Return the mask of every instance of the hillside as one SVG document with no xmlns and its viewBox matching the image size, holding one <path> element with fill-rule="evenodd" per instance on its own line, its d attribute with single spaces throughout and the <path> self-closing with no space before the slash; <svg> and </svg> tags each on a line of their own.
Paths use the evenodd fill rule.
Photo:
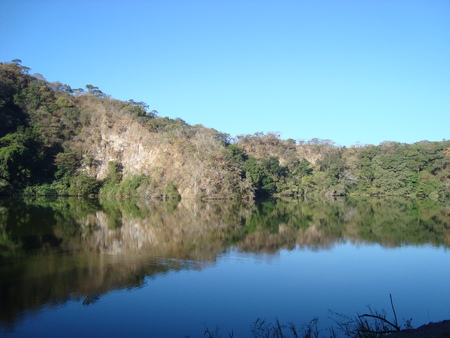
<svg viewBox="0 0 450 338">
<path fill-rule="evenodd" d="M 377 146 L 340 147 L 328 140 L 282 140 L 278 134 L 270 133 L 266 134 L 240 135 L 233 139 L 228 135 L 200 125 L 190 125 L 183 120 L 161 117 L 144 102 L 115 100 L 93 85 L 87 85 L 85 89 L 74 89 L 58 82 L 48 82 L 40 74 L 30 75 L 27 67 L 22 66 L 20 60 L 0 64 L 0 194 L 8 195 L 15 194 L 40 195 L 83 195 L 138 196 L 149 198 L 250 199 L 270 196 L 303 197 L 309 195 L 388 195 L 450 197 L 450 141 L 434 142 L 423 141 L 412 144 L 385 142 Z"/>
<path fill-rule="evenodd" d="M 214 130 L 200 126 L 191 126 L 183 121 L 159 117 L 142 102 L 115 100 L 91 85 L 86 86 L 87 90 L 72 90 L 69 86 L 45 81 L 29 75 L 27 69 L 18 63 L 3 63 L 0 70 L 2 94 L 1 119 L 8 122 L 3 124 L 0 133 L 2 167 L 0 173 L 3 194 L 24 189 L 26 193 L 49 193 L 79 195 L 98 193 L 101 186 L 103 194 L 132 195 L 138 190 L 140 195 L 157 198 L 167 196 L 189 198 L 195 197 L 208 198 L 253 198 L 253 191 L 251 186 L 230 163 L 231 158 L 221 134 Z"/>
</svg>

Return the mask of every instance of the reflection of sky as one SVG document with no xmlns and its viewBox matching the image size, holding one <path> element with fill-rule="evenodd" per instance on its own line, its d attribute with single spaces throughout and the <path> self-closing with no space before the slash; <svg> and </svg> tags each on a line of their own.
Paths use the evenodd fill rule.
<svg viewBox="0 0 450 338">
<path fill-rule="evenodd" d="M 324 329 L 333 323 L 328 318 L 328 309 L 348 315 L 367 312 L 367 304 L 376 309 L 385 309 L 391 318 L 389 294 L 392 294 L 399 321 L 413 317 L 413 325 L 417 326 L 428 322 L 450 318 L 450 275 L 448 250 L 427 246 L 386 249 L 376 245 L 355 247 L 350 244 L 343 244 L 326 251 L 294 250 L 281 250 L 275 255 L 261 255 L 243 254 L 231 249 L 218 258 L 217 264 L 198 271 L 186 270 L 168 273 L 147 281 L 143 288 L 126 291 L 116 291 L 105 295 L 95 304 L 84 306 L 79 301 L 58 309 L 51 309 L 27 320 L 16 332 L 18 336 L 27 336 L 37 332 L 44 336 L 58 336 L 63 330 L 65 336 L 107 335 L 116 336 L 134 335 L 143 336 L 202 336 L 206 325 L 212 330 L 219 324 L 223 337 L 233 330 L 236 337 L 250 335 L 250 324 L 260 317 L 272 322 L 277 316 L 282 323 L 294 322 L 298 327 L 319 316 L 319 325 Z"/>
</svg>

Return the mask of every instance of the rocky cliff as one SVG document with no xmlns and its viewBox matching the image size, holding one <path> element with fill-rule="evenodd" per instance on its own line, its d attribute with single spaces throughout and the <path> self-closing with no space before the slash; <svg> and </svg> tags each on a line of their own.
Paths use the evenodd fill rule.
<svg viewBox="0 0 450 338">
<path fill-rule="evenodd" d="M 170 131 L 160 132 L 151 130 L 152 121 L 148 120 L 147 125 L 133 115 L 125 114 L 120 108 L 119 101 L 111 99 L 95 100 L 85 97 L 82 103 L 82 108 L 91 112 L 89 126 L 81 131 L 74 140 L 72 147 L 83 150 L 83 168 L 89 175 L 98 179 L 105 179 L 108 174 L 108 163 L 115 162 L 120 167 L 124 178 L 142 174 L 150 180 L 150 184 L 144 193 L 149 196 L 156 196 L 169 184 L 174 185 L 181 197 L 186 198 L 218 199 L 238 197 L 253 198 L 253 192 L 250 183 L 241 177 L 239 170 L 233 167 L 229 153 L 219 137 L 217 131 L 200 126 L 191 126 L 175 125 Z"/>
</svg>

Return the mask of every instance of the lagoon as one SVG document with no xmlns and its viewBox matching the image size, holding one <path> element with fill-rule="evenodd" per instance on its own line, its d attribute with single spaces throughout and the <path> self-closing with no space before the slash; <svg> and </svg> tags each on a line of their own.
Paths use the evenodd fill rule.
<svg viewBox="0 0 450 338">
<path fill-rule="evenodd" d="M 266 201 L 253 204 L 188 202 L 171 203 L 125 200 L 59 198 L 55 199 L 0 200 L 1 253 L 0 270 L 0 335 L 16 337 L 28 336 L 65 337 L 94 336 L 202 337 L 206 329 L 211 331 L 220 326 L 221 336 L 251 337 L 250 328 L 257 318 L 295 324 L 299 329 L 316 317 L 323 333 L 339 319 L 336 313 L 351 316 L 369 311 L 368 307 L 385 311 L 392 318 L 389 297 L 391 293 L 400 324 L 411 318 L 414 326 L 450 318 L 450 232 L 449 205 L 437 201 L 392 199 L 305 201 Z"/>
</svg>

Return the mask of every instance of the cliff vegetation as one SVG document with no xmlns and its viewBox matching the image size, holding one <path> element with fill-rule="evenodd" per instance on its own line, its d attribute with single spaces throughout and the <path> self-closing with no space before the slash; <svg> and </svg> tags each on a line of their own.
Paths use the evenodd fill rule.
<svg viewBox="0 0 450 338">
<path fill-rule="evenodd" d="M 450 141 L 433 142 L 423 141 L 411 144 L 384 141 L 379 145 L 360 145 L 342 148 L 329 140 L 283 140 L 278 133 L 259 133 L 231 138 L 228 134 L 200 125 L 191 125 L 180 119 L 161 117 L 144 102 L 116 100 L 91 84 L 82 89 L 73 89 L 68 85 L 57 82 L 49 82 L 40 74 L 29 75 L 29 68 L 22 66 L 20 59 L 0 64 L 0 195 L 74 195 L 137 196 L 155 199 L 197 198 L 202 199 L 249 199 L 272 196 L 300 198 L 310 195 L 320 196 L 343 195 L 411 196 L 445 198 L 450 197 Z"/>
</svg>

